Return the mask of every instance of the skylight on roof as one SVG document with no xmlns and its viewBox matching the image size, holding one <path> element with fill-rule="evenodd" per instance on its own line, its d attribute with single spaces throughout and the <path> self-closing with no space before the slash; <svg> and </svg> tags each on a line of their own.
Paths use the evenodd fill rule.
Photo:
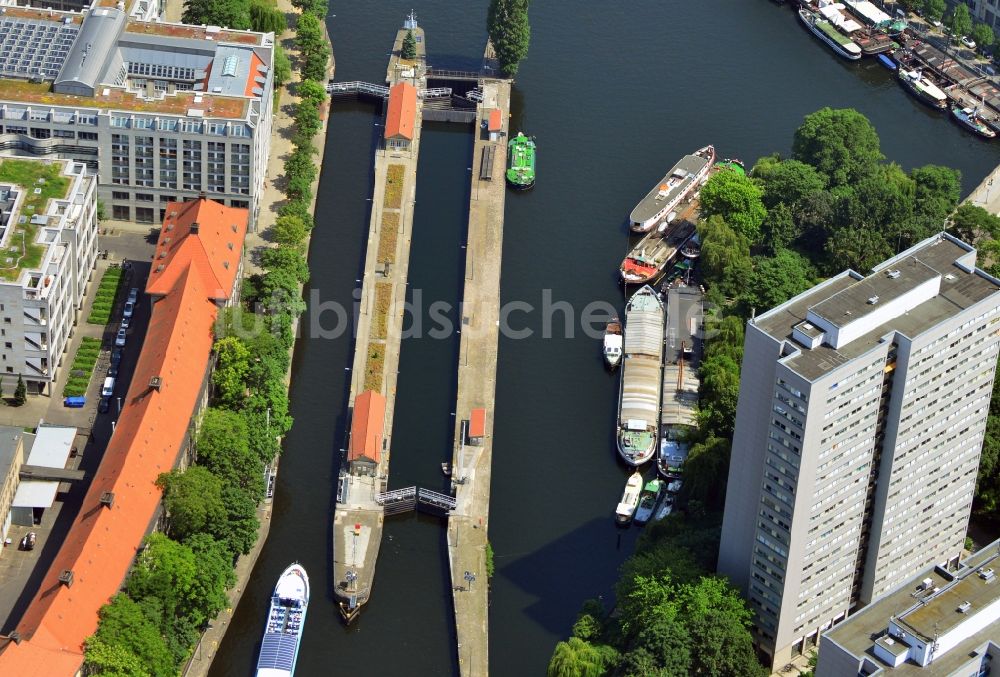
<svg viewBox="0 0 1000 677">
<path fill-rule="evenodd" d="M 234 55 L 230 55 L 225 58 L 223 66 L 222 75 L 234 77 L 236 76 L 239 62 L 239 57 Z"/>
</svg>

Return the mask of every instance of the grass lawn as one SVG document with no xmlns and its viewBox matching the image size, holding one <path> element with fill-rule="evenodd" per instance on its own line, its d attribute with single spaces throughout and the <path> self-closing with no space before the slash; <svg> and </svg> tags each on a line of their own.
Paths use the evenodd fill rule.
<svg viewBox="0 0 1000 677">
<path fill-rule="evenodd" d="M 372 390 L 381 393 L 382 385 L 385 351 L 385 345 L 372 342 L 368 344 L 363 391 Z"/>
<path fill-rule="evenodd" d="M 397 164 L 393 164 L 388 167 L 385 187 L 384 200 L 384 208 L 397 209 L 401 207 L 402 195 L 404 179 L 404 165 Z"/>
<path fill-rule="evenodd" d="M 30 222 L 32 216 L 44 213 L 48 200 L 65 198 L 69 185 L 69 179 L 60 173 L 62 165 L 44 163 L 34 160 L 5 159 L 0 164 L 0 183 L 11 183 L 19 185 L 24 193 L 21 215 L 25 217 L 25 223 L 12 222 L 13 231 L 7 236 L 6 249 L 0 253 L 0 279 L 15 281 L 24 269 L 36 269 L 40 264 L 48 246 L 36 242 L 39 226 Z"/>
<path fill-rule="evenodd" d="M 383 339 L 387 338 L 387 326 L 390 309 L 392 292 L 392 286 L 390 283 L 380 282 L 376 284 L 374 310 L 374 317 L 371 332 L 372 338 Z"/>
<path fill-rule="evenodd" d="M 394 263 L 395 259 L 398 225 L 399 227 L 399 214 L 394 212 L 384 212 L 382 216 L 379 243 L 377 257 L 377 261 L 382 262 Z"/>
<path fill-rule="evenodd" d="M 123 277 L 123 270 L 119 267 L 110 267 L 105 272 L 100 281 L 91 311 L 86 321 L 91 324 L 105 325 L 109 322 L 116 298 L 121 286 Z"/>
<path fill-rule="evenodd" d="M 100 351 L 101 339 L 92 337 L 83 337 L 70 368 L 70 375 L 62 393 L 64 397 L 85 395 L 89 385 Z"/>
</svg>

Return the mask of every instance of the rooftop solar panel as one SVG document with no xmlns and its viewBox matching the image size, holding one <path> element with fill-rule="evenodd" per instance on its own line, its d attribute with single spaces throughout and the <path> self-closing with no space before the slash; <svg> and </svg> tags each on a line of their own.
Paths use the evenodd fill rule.
<svg viewBox="0 0 1000 677">
<path fill-rule="evenodd" d="M 266 633 L 264 636 L 257 666 L 258 670 L 267 668 L 291 671 L 294 663 L 297 641 L 297 636 L 280 633 Z"/>
</svg>

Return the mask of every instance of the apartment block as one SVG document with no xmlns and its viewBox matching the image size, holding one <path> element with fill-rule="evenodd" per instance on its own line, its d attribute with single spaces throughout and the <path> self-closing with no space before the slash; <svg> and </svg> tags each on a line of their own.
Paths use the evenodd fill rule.
<svg viewBox="0 0 1000 677">
<path fill-rule="evenodd" d="M 84 300 L 86 287 L 95 265 L 98 247 L 97 228 L 97 182 L 82 163 L 65 160 L 46 160 L 19 158 L 0 158 L 0 375 L 8 393 L 12 392 L 18 376 L 24 379 L 30 392 L 44 392 L 56 378 L 66 345 Z"/>
<path fill-rule="evenodd" d="M 755 640 L 763 657 L 777 669 L 817 642 L 820 633 L 930 566 L 955 564 L 964 544 L 1000 341 L 1000 282 L 976 267 L 976 250 L 943 232 L 878 265 L 869 276 L 848 270 L 748 322 L 718 568 L 745 594 L 755 614 Z"/>
<path fill-rule="evenodd" d="M 220 28 L 135 20 L 120 2 L 118 7 L 95 7 L 81 14 L 10 6 L 0 7 L 0 153 L 72 159 L 86 164 L 98 177 L 99 195 L 110 218 L 157 225 L 165 217 L 167 203 L 192 198 L 203 192 L 228 206 L 249 209 L 254 223 L 266 170 L 272 124 L 274 35 Z"/>
<path fill-rule="evenodd" d="M 990 674 L 992 661 L 1000 656 L 1000 540 L 970 556 L 953 569 L 936 566 L 923 571 L 889 593 L 884 595 L 822 635 L 816 672 L 817 677 L 838 677 L 842 675 L 936 675 L 954 677 Z"/>
</svg>

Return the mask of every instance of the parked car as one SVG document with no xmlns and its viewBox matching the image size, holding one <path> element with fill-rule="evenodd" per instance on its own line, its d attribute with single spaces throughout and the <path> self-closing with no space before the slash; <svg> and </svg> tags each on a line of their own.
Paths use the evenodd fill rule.
<svg viewBox="0 0 1000 677">
<path fill-rule="evenodd" d="M 111 357 L 111 364 L 115 366 L 119 365 L 121 361 L 122 357 L 122 352 L 121 348 L 117 347 L 113 351 Z"/>
<path fill-rule="evenodd" d="M 115 346 L 124 347 L 126 343 L 126 329 L 119 329 L 116 336 L 115 341 Z"/>
<path fill-rule="evenodd" d="M 139 289 L 134 287 L 130 289 L 128 296 L 127 301 L 132 303 L 136 303 Z"/>
<path fill-rule="evenodd" d="M 119 371 L 119 364 L 111 364 L 108 369 L 107 376 L 113 377 L 117 378 Z"/>
<path fill-rule="evenodd" d="M 106 377 L 102 386 L 101 393 L 102 397 L 109 397 L 113 395 L 115 386 L 116 378 L 109 376 Z"/>
<path fill-rule="evenodd" d="M 124 317 L 120 324 L 120 328 L 124 329 L 128 329 L 130 325 L 130 317 L 126 316 L 127 317 Z"/>
<path fill-rule="evenodd" d="M 960 39 L 962 44 L 969 49 L 974 50 L 976 49 L 976 42 L 967 36 L 962 36 Z"/>
<path fill-rule="evenodd" d="M 30 532 L 21 539 L 20 546 L 21 550 L 29 551 L 34 549 L 36 541 L 36 532 Z"/>
<path fill-rule="evenodd" d="M 943 23 L 939 20 L 933 20 L 929 23 L 936 28 L 941 28 Z"/>
<path fill-rule="evenodd" d="M 134 312 L 135 305 L 135 301 L 130 300 L 125 303 L 123 314 L 124 318 L 131 318 Z"/>
<path fill-rule="evenodd" d="M 108 413 L 110 406 L 110 397 L 105 396 L 101 398 L 98 405 L 98 413 Z"/>
</svg>

